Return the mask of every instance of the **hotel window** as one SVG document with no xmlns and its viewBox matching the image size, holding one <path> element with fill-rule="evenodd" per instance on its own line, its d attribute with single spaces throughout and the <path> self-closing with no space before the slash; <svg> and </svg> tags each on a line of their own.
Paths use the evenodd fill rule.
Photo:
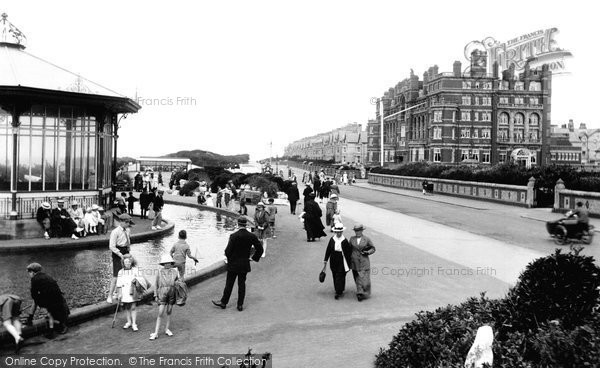
<svg viewBox="0 0 600 368">
<path fill-rule="evenodd" d="M 442 111 L 434 111 L 434 116 L 433 121 L 436 122 L 442 122 Z"/>
<path fill-rule="evenodd" d="M 498 138 L 501 140 L 507 140 L 508 138 L 508 130 L 506 129 L 499 129 L 498 134 Z"/>
<path fill-rule="evenodd" d="M 473 120 L 475 121 L 479 121 L 479 112 L 475 111 L 473 114 Z"/>
<path fill-rule="evenodd" d="M 470 121 L 471 119 L 470 114 L 471 116 L 471 112 L 469 111 L 465 111 L 461 112 L 461 120 L 464 121 Z"/>
<path fill-rule="evenodd" d="M 433 139 L 441 139 L 442 137 L 442 128 L 440 127 L 434 127 L 433 130 Z"/>
<path fill-rule="evenodd" d="M 516 129 L 514 133 L 514 140 L 517 142 L 523 142 L 524 134 L 524 130 L 522 129 Z"/>
<path fill-rule="evenodd" d="M 462 96 L 462 104 L 465 105 L 471 105 L 471 97 L 469 96 Z"/>
<path fill-rule="evenodd" d="M 475 83 L 475 88 L 478 89 L 480 88 L 480 83 L 481 82 L 477 81 Z"/>
<path fill-rule="evenodd" d="M 471 89 L 472 87 L 471 81 L 463 81 L 462 84 L 463 85 L 463 89 Z"/>
<path fill-rule="evenodd" d="M 538 139 L 538 130 L 531 130 L 529 134 L 530 134 L 530 140 L 533 141 L 537 141 Z"/>
<path fill-rule="evenodd" d="M 480 120 L 485 121 L 489 121 L 487 122 L 491 121 L 491 112 L 485 111 L 486 112 L 482 112 L 482 119 Z"/>
<path fill-rule="evenodd" d="M 533 105 L 538 105 L 539 103 L 539 99 L 536 97 L 530 97 L 529 100 L 530 104 Z"/>
<path fill-rule="evenodd" d="M 483 151 L 482 154 L 482 162 L 485 163 L 490 163 L 490 151 Z"/>
<path fill-rule="evenodd" d="M 471 134 L 470 133 L 470 128 L 463 128 L 465 129 L 461 129 L 461 138 L 470 138 Z"/>
<path fill-rule="evenodd" d="M 538 125 L 539 123 L 539 116 L 536 114 L 534 113 L 530 115 L 529 120 L 529 125 Z"/>
<path fill-rule="evenodd" d="M 507 81 L 501 81 L 499 85 L 499 90 L 508 90 L 509 84 L 509 82 Z"/>
<path fill-rule="evenodd" d="M 482 132 L 481 137 L 484 138 L 490 138 L 490 129 L 482 129 Z"/>
<path fill-rule="evenodd" d="M 499 156 L 499 161 L 500 163 L 505 162 L 507 157 L 506 153 L 500 153 Z"/>
<path fill-rule="evenodd" d="M 485 82 L 483 86 L 484 89 L 492 89 L 492 82 Z"/>
<path fill-rule="evenodd" d="M 529 87 L 529 91 L 539 91 L 541 90 L 541 86 L 540 82 L 530 82 Z"/>
<path fill-rule="evenodd" d="M 523 114 L 519 113 L 518 113 L 515 115 L 514 122 L 516 125 L 520 125 L 524 124 L 524 118 Z"/>
<path fill-rule="evenodd" d="M 501 113 L 499 116 L 499 123 L 502 124 L 508 124 L 509 122 L 509 115 L 506 113 Z"/>
<path fill-rule="evenodd" d="M 507 97 L 500 97 L 499 99 L 499 103 L 502 104 L 508 104 L 509 102 L 509 98 Z"/>
<path fill-rule="evenodd" d="M 470 159 L 474 160 L 479 161 L 479 151 L 478 149 L 474 149 L 471 151 L 470 158 Z"/>
<path fill-rule="evenodd" d="M 519 91 L 523 91 L 524 89 L 524 83 L 522 82 L 516 82 L 515 85 L 515 90 Z"/>
<path fill-rule="evenodd" d="M 483 97 L 482 100 L 482 105 L 491 105 L 491 97 Z"/>
<path fill-rule="evenodd" d="M 437 148 L 434 148 L 433 151 L 433 161 L 436 162 L 441 162 L 441 149 Z"/>
<path fill-rule="evenodd" d="M 537 152 L 535 151 L 531 151 L 531 164 L 536 164 L 537 158 Z"/>
<path fill-rule="evenodd" d="M 469 158 L 469 150 L 467 149 L 462 149 L 461 152 L 461 161 L 463 161 Z"/>
<path fill-rule="evenodd" d="M 474 129 L 473 132 L 473 138 L 479 138 L 478 135 L 478 129 Z"/>
<path fill-rule="evenodd" d="M 520 105 L 524 104 L 524 99 L 521 97 L 515 97 L 514 99 L 514 103 L 518 105 Z"/>
</svg>

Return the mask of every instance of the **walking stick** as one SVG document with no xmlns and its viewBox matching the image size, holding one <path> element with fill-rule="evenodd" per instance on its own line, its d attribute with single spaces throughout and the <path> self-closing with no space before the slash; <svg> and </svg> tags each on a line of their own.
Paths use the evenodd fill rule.
<svg viewBox="0 0 600 368">
<path fill-rule="evenodd" d="M 117 315 L 119 308 L 120 303 L 121 302 L 117 301 L 117 305 L 114 316 L 112 322 L 111 328 L 115 328 L 114 327 L 116 320 Z"/>
</svg>

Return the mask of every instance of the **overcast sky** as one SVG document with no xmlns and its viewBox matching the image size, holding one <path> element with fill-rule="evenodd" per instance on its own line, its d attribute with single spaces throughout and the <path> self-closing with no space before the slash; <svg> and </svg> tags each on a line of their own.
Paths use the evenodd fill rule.
<svg viewBox="0 0 600 368">
<path fill-rule="evenodd" d="M 329 1 L 113 1 L 39 1 L 3 0 L 0 9 L 28 38 L 27 51 L 130 97 L 137 95 L 143 108 L 123 121 L 119 142 L 119 156 L 161 155 L 182 150 L 201 149 L 223 154 L 249 153 L 252 160 L 269 156 L 269 142 L 273 141 L 273 155 L 282 154 L 284 146 L 295 140 L 354 122 L 364 124 L 376 114 L 371 100 L 408 76 L 412 67 L 419 78 L 429 66 L 437 64 L 440 72 L 452 71 L 452 61 L 459 60 L 466 65 L 462 50 L 469 41 L 491 37 L 503 41 L 541 29 L 557 27 L 560 31 L 557 37 L 558 46 L 574 53 L 566 63 L 569 74 L 553 78 L 552 123 L 559 124 L 571 119 L 600 129 L 596 99 L 600 76 L 596 69 L 600 54 L 594 29 L 597 19 L 588 3 L 556 1 L 428 1 Z"/>
</svg>

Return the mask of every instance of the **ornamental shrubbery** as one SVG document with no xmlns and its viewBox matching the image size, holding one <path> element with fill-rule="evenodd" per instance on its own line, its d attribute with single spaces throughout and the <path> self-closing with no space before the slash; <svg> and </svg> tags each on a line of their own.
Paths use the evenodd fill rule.
<svg viewBox="0 0 600 368">
<path fill-rule="evenodd" d="M 600 294 L 600 271 L 593 258 L 573 253 L 562 254 L 558 249 L 554 254 L 532 261 L 520 276 L 517 285 L 511 289 L 505 297 L 500 299 L 489 299 L 483 294 L 478 298 L 471 298 L 457 306 L 449 305 L 430 312 L 418 312 L 415 320 L 404 325 L 386 349 L 381 349 L 376 358 L 376 368 L 405 367 L 462 367 L 478 328 L 484 324 L 492 326 L 494 333 L 494 366 L 511 367 L 565 367 L 600 366 L 600 318 L 597 311 Z"/>
</svg>

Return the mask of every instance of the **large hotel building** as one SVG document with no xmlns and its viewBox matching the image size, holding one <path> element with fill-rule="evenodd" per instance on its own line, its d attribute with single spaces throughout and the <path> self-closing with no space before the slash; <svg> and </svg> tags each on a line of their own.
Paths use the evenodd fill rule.
<svg viewBox="0 0 600 368">
<path fill-rule="evenodd" d="M 384 139 L 384 163 L 401 163 L 423 161 L 442 163 L 468 163 L 491 164 L 512 160 L 525 165 L 545 164 L 551 161 L 550 147 L 551 73 L 546 64 L 540 69 L 530 69 L 526 67 L 517 77 L 512 68 L 499 73 L 496 63 L 489 74 L 487 68 L 487 53 L 475 50 L 471 55 L 471 65 L 463 71 L 460 61 L 454 62 L 452 73 L 439 73 L 436 65 L 424 73 L 422 82 L 411 70 L 411 75 L 386 92 L 383 97 Z M 368 141 L 367 164 L 379 165 L 381 148 L 380 140 L 381 104 L 377 104 L 376 120 L 370 121 L 367 127 Z"/>
</svg>

